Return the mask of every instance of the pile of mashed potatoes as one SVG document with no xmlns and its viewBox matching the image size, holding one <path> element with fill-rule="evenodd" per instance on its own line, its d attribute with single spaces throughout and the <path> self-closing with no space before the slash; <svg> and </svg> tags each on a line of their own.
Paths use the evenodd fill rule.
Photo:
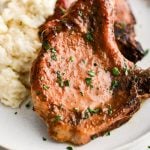
<svg viewBox="0 0 150 150">
<path fill-rule="evenodd" d="M 0 0 L 0 101 L 4 104 L 11 107 L 15 108 L 20 106 L 20 105 L 30 94 L 29 74 L 32 62 L 36 57 L 39 50 L 41 46 L 38 36 L 38 29 L 41 24 L 43 24 L 46 19 L 53 11 L 56 0 Z"/>
</svg>

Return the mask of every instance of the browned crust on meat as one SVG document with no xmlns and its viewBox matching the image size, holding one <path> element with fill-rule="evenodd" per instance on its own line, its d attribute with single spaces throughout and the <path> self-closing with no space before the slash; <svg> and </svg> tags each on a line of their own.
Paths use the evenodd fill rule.
<svg viewBox="0 0 150 150">
<path fill-rule="evenodd" d="M 50 136 L 57 141 L 62 142 L 70 142 L 76 145 L 84 144 L 90 141 L 93 137 L 105 134 L 106 132 L 118 127 L 130 119 L 135 112 L 140 108 L 140 101 L 136 92 L 133 87 L 134 83 L 131 79 L 134 74 L 127 76 L 124 71 L 124 66 L 127 69 L 133 69 L 134 64 L 124 58 L 120 52 L 115 41 L 113 28 L 114 30 L 114 1 L 110 0 L 107 1 L 103 0 L 80 0 L 71 7 L 67 14 L 59 19 L 49 21 L 46 25 L 43 41 L 52 46 L 52 50 L 57 52 L 59 57 L 58 61 L 50 61 L 51 55 L 51 49 L 45 50 L 44 45 L 41 51 L 34 63 L 31 72 L 31 86 L 33 102 L 35 110 L 45 121 L 49 129 Z M 89 62 L 94 59 L 99 62 L 99 66 L 97 66 L 101 74 L 93 79 L 93 81 L 98 88 L 88 87 L 82 82 L 87 76 L 87 67 L 79 68 L 79 63 L 81 62 L 80 58 L 86 58 Z M 70 93 L 65 86 L 59 88 L 57 79 L 58 69 L 61 71 L 69 64 L 67 57 L 73 55 L 75 58 L 75 63 L 67 67 L 67 71 L 64 76 L 74 81 L 70 86 Z M 85 40 L 85 35 L 92 26 L 93 39 L 90 42 Z M 120 76 L 116 77 L 112 76 L 111 70 L 115 65 L 120 71 Z M 120 84 L 118 88 L 109 90 L 111 88 L 113 80 L 117 80 Z M 89 112 L 91 106 L 100 110 L 97 113 Z M 83 10 L 84 18 L 78 16 L 77 13 L 78 9 Z M 86 95 L 81 95 L 79 89 L 79 85 L 82 85 Z M 79 106 L 79 111 L 75 111 L 76 106 Z M 96 70 L 93 66 L 93 64 L 88 64 L 92 68 Z M 57 26 L 62 30 L 56 31 Z M 80 77 L 76 78 L 76 73 L 78 73 Z M 64 62 L 64 66 L 60 65 Z M 97 94 L 99 99 L 96 98 Z M 73 31 L 72 34 L 69 32 Z"/>
</svg>

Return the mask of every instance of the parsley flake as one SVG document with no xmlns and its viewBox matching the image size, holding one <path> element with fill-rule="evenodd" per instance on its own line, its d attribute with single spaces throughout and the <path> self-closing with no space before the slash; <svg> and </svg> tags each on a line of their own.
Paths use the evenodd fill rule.
<svg viewBox="0 0 150 150">
<path fill-rule="evenodd" d="M 80 10 L 78 10 L 78 15 L 81 17 L 83 17 L 83 12 Z"/>
<path fill-rule="evenodd" d="M 69 61 L 72 62 L 74 61 L 74 58 L 71 56 L 70 55 Z"/>
<path fill-rule="evenodd" d="M 86 41 L 90 42 L 94 41 L 93 35 L 92 32 L 87 32 L 85 36 L 86 37 Z"/>
<path fill-rule="evenodd" d="M 109 132 L 105 132 L 107 133 L 104 135 L 109 136 L 110 136 L 110 131 L 107 131 Z"/>
<path fill-rule="evenodd" d="M 91 70 L 89 72 L 88 70 L 88 74 L 90 77 L 94 77 L 95 76 L 95 72 Z"/>
<path fill-rule="evenodd" d="M 44 50 L 48 51 L 48 49 L 49 51 L 51 47 L 48 41 L 43 41 L 42 48 L 43 46 Z"/>
<path fill-rule="evenodd" d="M 44 84 L 43 87 L 44 90 L 48 90 L 49 88 L 50 87 Z"/>
<path fill-rule="evenodd" d="M 56 115 L 53 119 L 53 122 L 56 122 L 54 123 L 58 122 L 62 120 L 62 117 L 60 115 Z"/>
<path fill-rule="evenodd" d="M 48 140 L 44 137 L 42 137 L 42 140 L 44 141 Z"/>
<path fill-rule="evenodd" d="M 116 67 L 115 67 L 112 69 L 112 73 L 114 76 L 118 76 L 120 73 L 119 69 Z"/>
<path fill-rule="evenodd" d="M 74 149 L 70 146 L 69 146 L 65 149 L 69 150 L 73 150 Z"/>
<path fill-rule="evenodd" d="M 92 89 L 93 87 L 92 82 L 92 78 L 86 78 L 85 81 L 88 87 L 89 85 Z"/>
<path fill-rule="evenodd" d="M 91 115 L 96 114 L 100 112 L 100 109 L 98 108 L 94 109 L 88 108 L 88 110 Z"/>
<path fill-rule="evenodd" d="M 119 82 L 117 80 L 113 80 L 111 84 L 110 90 L 113 90 L 119 86 Z"/>
<path fill-rule="evenodd" d="M 67 80 L 65 81 L 64 82 L 64 86 L 69 87 L 70 86 L 70 82 L 71 81 Z"/>
</svg>

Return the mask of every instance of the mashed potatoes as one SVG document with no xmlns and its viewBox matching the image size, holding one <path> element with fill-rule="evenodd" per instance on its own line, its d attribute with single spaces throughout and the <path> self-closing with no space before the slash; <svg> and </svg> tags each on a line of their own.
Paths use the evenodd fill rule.
<svg viewBox="0 0 150 150">
<path fill-rule="evenodd" d="M 38 28 L 45 20 L 52 13 L 54 6 L 56 0 L 0 0 L 0 101 L 4 104 L 13 108 L 17 107 L 26 99 L 29 94 L 29 73 L 31 65 L 37 54 L 41 46 L 38 36 Z"/>
</svg>

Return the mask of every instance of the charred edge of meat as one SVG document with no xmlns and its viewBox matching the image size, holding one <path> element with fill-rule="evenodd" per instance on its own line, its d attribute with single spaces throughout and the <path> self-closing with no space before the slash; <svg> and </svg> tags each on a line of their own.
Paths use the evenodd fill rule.
<svg viewBox="0 0 150 150">
<path fill-rule="evenodd" d="M 121 52 L 124 56 L 125 57 L 129 60 L 135 63 L 140 60 L 144 57 L 144 51 L 140 43 L 134 40 L 135 37 L 134 32 L 134 27 L 130 25 L 123 25 L 116 23 L 115 25 L 115 29 L 116 41 Z"/>
<path fill-rule="evenodd" d="M 143 98 L 145 94 L 146 97 L 150 95 L 150 69 L 147 69 L 147 70 L 140 72 L 136 75 L 137 74 L 133 75 L 132 80 L 132 86 L 134 90 L 135 88 L 138 96 L 143 96 Z"/>
</svg>

